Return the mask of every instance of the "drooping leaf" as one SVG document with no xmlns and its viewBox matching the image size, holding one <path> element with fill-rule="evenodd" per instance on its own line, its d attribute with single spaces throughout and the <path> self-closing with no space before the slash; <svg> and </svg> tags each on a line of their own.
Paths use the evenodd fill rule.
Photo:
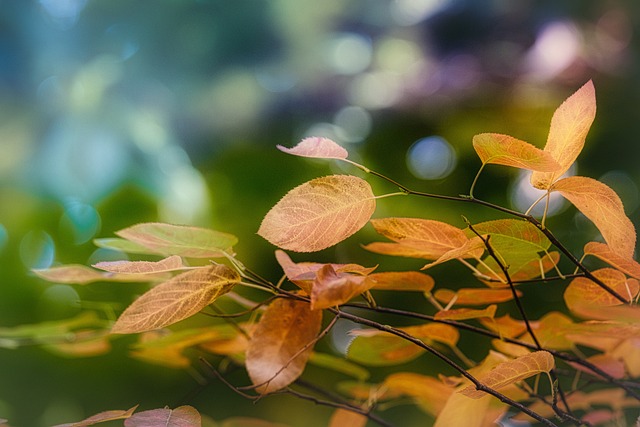
<svg viewBox="0 0 640 427">
<path fill-rule="evenodd" d="M 554 358 L 549 352 L 543 351 L 536 351 L 502 363 L 498 365 L 492 370 L 478 378 L 482 384 L 495 390 L 497 390 L 543 372 L 549 372 L 554 366 Z M 460 391 L 461 394 L 476 399 L 486 396 L 486 392 L 478 390 L 473 385 L 467 387 Z"/>
<path fill-rule="evenodd" d="M 310 357 L 308 363 L 317 366 L 328 369 L 348 375 L 360 381 L 365 381 L 369 378 L 370 374 L 368 371 L 360 366 L 350 362 L 342 357 L 339 357 L 324 353 L 313 352 Z"/>
<path fill-rule="evenodd" d="M 434 317 L 437 319 L 442 320 L 446 319 L 449 320 L 464 320 L 482 318 L 494 318 L 497 308 L 495 304 L 489 306 L 484 309 L 470 309 L 464 308 L 445 310 L 441 310 L 436 313 Z"/>
<path fill-rule="evenodd" d="M 336 272 L 332 265 L 327 264 L 320 269 L 317 273 L 313 285 L 311 293 L 311 310 L 317 310 L 337 306 L 344 303 L 371 288 L 375 283 L 367 280 L 367 276 Z"/>
<path fill-rule="evenodd" d="M 492 133 L 485 133 L 473 136 L 473 147 L 480 158 L 483 164 L 496 164 L 535 171 L 548 172 L 552 172 L 556 170 L 560 167 L 550 154 L 526 142 L 507 135 Z"/>
<path fill-rule="evenodd" d="M 453 387 L 445 384 L 435 378 L 411 372 L 400 372 L 389 375 L 385 380 L 382 385 L 394 394 L 406 395 L 410 397 L 419 405 L 422 410 L 431 415 L 435 416 L 441 412 L 445 405 L 449 397 L 454 391 Z"/>
<path fill-rule="evenodd" d="M 36 269 L 32 270 L 36 275 L 50 282 L 70 284 L 78 284 L 82 285 L 97 282 L 140 282 L 165 279 L 168 276 L 161 274 L 145 274 L 117 274 L 95 270 L 89 267 L 78 264 L 71 264 L 67 265 L 56 266 L 45 269 Z"/>
<path fill-rule="evenodd" d="M 613 252 L 625 259 L 631 259 L 635 250 L 636 238 L 636 232 L 633 224 L 626 215 L 621 200 L 613 190 L 605 184 L 590 178 L 574 176 L 559 180 L 552 185 L 550 191 L 558 191 L 574 205 L 581 212 L 594 223 Z"/>
<path fill-rule="evenodd" d="M 231 247 L 237 243 L 237 238 L 233 235 L 205 228 L 157 223 L 141 223 L 116 232 L 118 236 L 142 246 L 146 247 L 156 253 L 164 255 L 176 255 L 194 258 L 215 258 L 231 252 Z"/>
<path fill-rule="evenodd" d="M 112 328 L 112 333 L 136 333 L 161 328 L 192 316 L 224 294 L 230 291 L 240 280 L 239 274 L 230 268 L 220 264 L 216 264 L 209 267 L 202 267 L 182 273 L 148 291 L 132 303 L 120 316 Z"/>
<path fill-rule="evenodd" d="M 246 367 L 249 375 L 257 391 L 263 395 L 280 389 L 287 386 L 297 379 L 302 373 L 313 348 L 313 343 L 320 330 L 322 318 L 322 310 L 311 310 L 310 305 L 303 301 L 288 299 L 276 299 L 268 307 L 262 316 L 250 340 L 246 355 Z"/>
<path fill-rule="evenodd" d="M 402 291 L 411 291 L 430 292 L 435 284 L 434 279 L 430 276 L 423 273 L 412 271 L 408 271 L 404 272 L 386 272 L 370 274 L 366 279 L 374 284 L 372 289 L 379 290 Z"/>
<path fill-rule="evenodd" d="M 315 179 L 305 183 L 289 191 L 265 216 L 258 231 L 259 235 L 278 247 L 298 252 L 314 252 L 330 247 L 348 238 L 364 226 L 369 220 L 375 209 L 375 197 L 369 184 L 360 178 L 347 175 L 334 175 Z"/>
<path fill-rule="evenodd" d="M 574 313 L 587 317 L 591 317 L 594 309 L 601 307 L 617 306 L 623 303 L 620 301 L 596 283 L 587 278 L 580 277 L 572 280 L 569 284 L 564 293 L 564 299 L 567 306 Z M 638 281 L 631 279 L 628 280 L 622 272 L 611 268 L 603 268 L 592 272 L 594 276 L 600 280 L 620 295 L 631 300 L 638 292 Z"/>
<path fill-rule="evenodd" d="M 278 144 L 277 147 L 280 151 L 290 154 L 303 157 L 331 159 L 346 159 L 348 155 L 348 151 L 330 139 L 322 137 L 309 137 L 300 141 L 297 145 L 292 148 L 288 148 Z"/>
<path fill-rule="evenodd" d="M 634 260 L 629 258 L 624 258 L 614 251 L 606 244 L 597 242 L 590 242 L 585 245 L 584 250 L 584 255 L 592 255 L 597 257 L 619 270 L 637 279 L 640 279 L 640 264 Z"/>
<path fill-rule="evenodd" d="M 434 261 L 423 266 L 421 270 L 427 269 L 439 264 L 455 259 L 474 258 L 478 259 L 485 252 L 485 244 L 480 237 L 476 236 L 466 242 L 463 246 L 449 250 Z"/>
<path fill-rule="evenodd" d="M 137 405 L 127 410 L 114 410 L 104 411 L 89 417 L 81 421 L 73 423 L 69 423 L 57 425 L 54 427 L 84 427 L 93 425 L 109 421 L 124 419 L 131 417 L 137 408 L 139 406 Z"/>
<path fill-rule="evenodd" d="M 100 262 L 92 266 L 95 268 L 114 273 L 137 274 L 159 273 L 185 269 L 181 256 L 173 255 L 158 261 L 122 261 Z"/>
<path fill-rule="evenodd" d="M 329 421 L 328 427 L 343 427 L 347 426 L 352 427 L 365 427 L 368 421 L 367 417 L 361 414 L 341 408 L 337 408 L 333 413 Z"/>
<path fill-rule="evenodd" d="M 509 301 L 513 299 L 513 292 L 509 289 L 493 289 L 471 288 L 463 288 L 456 291 L 448 290 L 450 289 L 441 288 L 434 293 L 434 297 L 443 304 L 449 304 L 452 300 L 454 301 L 453 305 L 482 305 L 494 303 L 499 303 Z M 518 295 L 521 296 L 521 292 L 518 291 Z"/>
<path fill-rule="evenodd" d="M 510 278 L 515 285 L 519 281 L 529 280 L 542 276 L 556 266 L 560 259 L 560 254 L 556 251 L 546 253 L 539 258 L 532 259 L 530 254 L 520 254 L 523 256 L 516 256 L 513 253 L 509 254 L 509 263 L 507 267 Z M 510 286 L 506 282 L 506 277 L 493 257 L 484 257 L 483 264 L 479 264 L 477 268 L 480 272 L 492 278 L 495 274 L 504 281 L 494 281 L 484 280 L 482 277 L 478 278 L 491 288 L 504 288 Z"/>
<path fill-rule="evenodd" d="M 593 83 L 589 81 L 563 102 L 555 112 L 551 121 L 550 130 L 544 151 L 550 154 L 561 167 L 553 172 L 534 172 L 531 177 L 531 182 L 534 187 L 545 190 L 550 188 L 552 184 L 570 168 L 583 148 L 587 134 L 594 120 L 596 111 L 595 89 Z"/>
<path fill-rule="evenodd" d="M 148 427 L 152 426 L 173 427 L 200 427 L 202 422 L 199 412 L 194 408 L 190 406 L 181 406 L 174 409 L 165 408 L 143 411 L 136 413 L 129 418 L 125 420 L 125 427 Z"/>
</svg>

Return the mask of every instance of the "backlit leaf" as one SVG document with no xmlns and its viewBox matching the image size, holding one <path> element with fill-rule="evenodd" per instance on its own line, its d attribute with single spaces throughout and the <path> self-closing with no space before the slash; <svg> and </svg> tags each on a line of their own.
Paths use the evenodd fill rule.
<svg viewBox="0 0 640 427">
<path fill-rule="evenodd" d="M 585 255 L 592 255 L 597 257 L 619 270 L 637 279 L 640 279 L 640 263 L 630 258 L 625 258 L 616 253 L 606 244 L 597 242 L 590 242 L 585 245 L 584 250 Z"/>
<path fill-rule="evenodd" d="M 514 338 L 526 331 L 526 326 L 523 321 L 514 319 L 508 314 L 503 316 L 490 319 L 480 319 L 479 321 L 487 328 L 497 333 L 502 337 L 510 338 Z"/>
<path fill-rule="evenodd" d="M 625 259 L 631 259 L 635 250 L 636 238 L 636 232 L 633 224 L 626 215 L 621 201 L 617 194 L 608 186 L 594 179 L 584 177 L 574 176 L 559 180 L 551 187 L 550 191 L 558 191 L 574 205 L 581 212 L 594 223 L 613 252 Z"/>
<path fill-rule="evenodd" d="M 607 306 L 615 306 L 623 303 L 605 290 L 596 283 L 587 278 L 580 277 L 572 280 L 569 284 L 564 293 L 564 299 L 567 306 L 572 312 L 582 315 L 586 317 L 590 317 L 592 308 Z M 628 280 L 622 272 L 611 268 L 605 268 L 593 271 L 593 275 L 604 283 L 620 295 L 627 298 L 632 299 L 638 292 L 638 281 L 631 279 Z"/>
<path fill-rule="evenodd" d="M 432 377 L 410 372 L 400 372 L 389 375 L 383 382 L 383 386 L 394 394 L 399 394 L 409 396 L 427 413 L 436 416 L 444 407 L 449 397 L 454 391 L 452 387 Z"/>
<path fill-rule="evenodd" d="M 130 418 L 139 405 L 137 405 L 127 410 L 114 410 L 104 411 L 89 417 L 79 422 L 56 425 L 55 427 L 84 427 L 93 425 L 104 422 L 116 420 Z"/>
<path fill-rule="evenodd" d="M 111 345 L 109 339 L 108 331 L 104 330 L 81 330 L 72 334 L 68 334 L 64 341 L 44 344 L 44 348 L 48 351 L 60 356 L 69 357 L 92 357 L 108 353 L 111 349 Z"/>
<path fill-rule="evenodd" d="M 41 269 L 36 269 L 32 270 L 36 275 L 50 282 L 70 284 L 80 284 L 82 285 L 95 282 L 140 282 L 156 280 L 166 278 L 166 275 L 119 274 L 98 271 L 86 266 L 78 264 L 70 264 Z"/>
<path fill-rule="evenodd" d="M 544 151 L 550 154 L 561 167 L 553 172 L 534 172 L 531 177 L 531 182 L 534 187 L 541 189 L 547 189 L 562 175 L 570 168 L 583 148 L 587 134 L 595 118 L 596 108 L 595 89 L 591 80 L 589 81 L 563 102 L 555 112 L 551 121 L 550 130 Z"/>
<path fill-rule="evenodd" d="M 478 379 L 482 384 L 495 390 L 497 390 L 543 372 L 549 372 L 554 366 L 554 361 L 553 357 L 549 352 L 543 351 L 536 351 L 502 363 L 484 375 L 480 376 Z M 486 396 L 486 392 L 478 390 L 472 384 L 459 392 L 470 398 L 477 399 Z"/>
<path fill-rule="evenodd" d="M 224 256 L 224 252 L 230 252 L 232 246 L 237 243 L 237 238 L 233 235 L 204 228 L 160 223 L 141 223 L 116 232 L 117 235 L 160 254 L 167 255 L 176 255 L 195 258 L 212 258 Z"/>
<path fill-rule="evenodd" d="M 322 137 L 309 137 L 302 140 L 293 148 L 287 148 L 280 145 L 276 145 L 279 150 L 289 154 L 305 157 L 333 159 L 346 159 L 348 155 L 348 151 L 330 139 Z"/>
<path fill-rule="evenodd" d="M 374 284 L 372 289 L 379 290 L 404 291 L 411 291 L 430 292 L 435 284 L 434 279 L 430 276 L 423 273 L 412 271 L 408 271 L 404 272 L 386 272 L 370 274 L 366 279 Z"/>
<path fill-rule="evenodd" d="M 267 213 L 257 233 L 273 244 L 281 248 L 299 252 L 314 252 L 330 247 L 344 240 L 362 228 L 369 220 L 375 209 L 375 197 L 369 184 L 360 178 L 347 175 L 334 175 L 311 180 L 291 190 Z"/>
<path fill-rule="evenodd" d="M 449 250 L 434 261 L 423 266 L 420 270 L 424 270 L 434 266 L 454 259 L 474 258 L 478 258 L 485 252 L 485 244 L 480 237 L 476 236 L 466 242 L 463 246 Z"/>
<path fill-rule="evenodd" d="M 257 391 L 262 394 L 273 392 L 287 386 L 297 379 L 302 373 L 313 348 L 313 343 L 321 329 L 322 315 L 322 310 L 311 310 L 309 304 L 303 301 L 281 298 L 272 302 L 262 316 L 250 340 L 246 355 L 246 367 L 249 375 Z"/>
<path fill-rule="evenodd" d="M 347 426 L 352 427 L 365 427 L 368 421 L 367 417 L 361 414 L 341 408 L 337 408 L 333 413 L 329 421 L 328 427 L 343 427 Z"/>
<path fill-rule="evenodd" d="M 528 280 L 536 278 L 553 269 L 560 259 L 560 254 L 556 250 L 543 255 L 539 258 L 531 259 L 529 254 L 524 254 L 520 257 L 517 257 L 513 254 L 509 254 L 509 263 L 507 267 L 510 279 L 514 282 Z M 486 257 L 483 261 L 484 265 L 480 263 L 477 267 L 480 272 L 492 278 L 496 274 L 505 281 L 505 282 L 482 280 L 486 285 L 492 288 L 504 288 L 510 286 L 506 283 L 506 277 L 493 257 Z M 489 271 L 487 267 L 492 268 Z"/>
<path fill-rule="evenodd" d="M 190 406 L 181 406 L 175 409 L 166 408 L 149 410 L 136 413 L 129 418 L 125 420 L 125 427 L 148 427 L 152 426 L 173 427 L 201 427 L 201 417 L 198 411 L 194 408 Z"/>
<path fill-rule="evenodd" d="M 552 172 L 556 170 L 560 167 L 550 154 L 524 141 L 505 135 L 493 133 L 485 133 L 473 136 L 473 147 L 480 158 L 483 164 L 496 164 L 537 171 L 548 172 Z"/>
<path fill-rule="evenodd" d="M 612 357 L 610 354 L 596 354 L 585 359 L 588 362 L 594 365 L 612 377 L 618 379 L 624 378 L 625 374 L 625 366 L 623 361 L 617 358 Z M 592 375 L 599 376 L 590 369 L 580 364 L 572 362 L 568 362 L 571 366 L 580 371 L 586 372 Z"/>
<path fill-rule="evenodd" d="M 441 288 L 434 293 L 434 297 L 443 304 L 448 304 L 454 299 L 454 305 L 481 305 L 493 303 L 499 303 L 509 301 L 513 299 L 513 292 L 509 289 L 493 289 L 471 288 L 465 288 L 454 291 L 447 289 Z M 518 291 L 518 295 L 521 296 L 521 292 Z"/>
<path fill-rule="evenodd" d="M 100 262 L 92 266 L 98 269 L 114 273 L 144 274 L 151 273 L 156 273 L 172 271 L 184 269 L 185 267 L 180 256 L 173 255 L 161 260 L 153 262 L 149 261 L 122 261 Z"/>
<path fill-rule="evenodd" d="M 350 362 L 342 357 L 339 357 L 324 353 L 313 352 L 310 357 L 308 363 L 317 366 L 328 369 L 348 375 L 361 381 L 365 381 L 369 378 L 370 374 L 368 371 L 360 366 Z"/>
<path fill-rule="evenodd" d="M 543 316 L 538 322 L 530 322 L 533 331 L 540 345 L 546 348 L 558 350 L 573 350 L 575 347 L 575 343 L 567 333 L 572 330 L 574 323 L 571 319 L 562 313 L 555 311 L 551 311 Z M 526 332 L 520 340 L 533 344 L 533 338 Z"/>
<path fill-rule="evenodd" d="M 473 229 L 481 235 L 490 235 L 490 243 L 495 250 L 506 256 L 512 252 L 522 252 L 536 254 L 550 248 L 551 243 L 547 237 L 535 226 L 527 221 L 516 219 L 500 219 L 474 224 Z M 466 234 L 470 237 L 476 236 L 471 230 L 466 230 Z"/>
<path fill-rule="evenodd" d="M 345 273 L 338 273 L 332 266 L 327 264 L 320 269 L 317 273 L 313 285 L 311 293 L 311 309 L 314 310 L 337 306 L 346 302 L 369 289 L 374 285 L 374 282 L 368 281 L 366 275 L 357 275 Z"/>
<path fill-rule="evenodd" d="M 107 322 L 99 318 L 95 312 L 91 311 L 84 311 L 71 318 L 48 321 L 30 324 L 23 324 L 10 327 L 0 327 L 0 338 L 7 339 L 13 338 L 20 339 L 27 339 L 39 342 L 49 342 L 53 338 L 64 338 L 69 336 L 72 331 L 85 329 L 104 328 L 107 326 Z"/>
<path fill-rule="evenodd" d="M 437 319 L 442 320 L 446 319 L 449 320 L 464 320 L 482 318 L 493 318 L 495 315 L 497 309 L 497 305 L 491 305 L 483 309 L 470 309 L 462 308 L 458 309 L 442 310 L 437 312 L 434 317 Z"/>
<path fill-rule="evenodd" d="M 134 254 L 142 254 L 157 255 L 162 254 L 157 251 L 129 240 L 121 238 L 98 238 L 93 241 L 95 245 L 102 248 Z"/>
<path fill-rule="evenodd" d="M 489 410 L 489 405 L 491 400 L 491 396 L 486 396 L 480 399 L 470 399 L 458 393 L 452 393 L 449 396 L 443 408 L 436 418 L 434 427 L 450 427 L 454 426 L 477 427 L 486 427 L 485 419 Z"/>
<path fill-rule="evenodd" d="M 192 316 L 224 294 L 230 291 L 234 285 L 240 281 L 240 277 L 237 272 L 224 265 L 217 264 L 209 267 L 199 268 L 182 273 L 163 283 L 152 288 L 132 303 L 120 316 L 112 328 L 112 333 L 136 333 L 161 328 Z"/>
</svg>

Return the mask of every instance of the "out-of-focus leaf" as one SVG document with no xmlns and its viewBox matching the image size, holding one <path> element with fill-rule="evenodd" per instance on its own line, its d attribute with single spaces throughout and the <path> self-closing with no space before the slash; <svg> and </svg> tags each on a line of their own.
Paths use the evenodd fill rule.
<svg viewBox="0 0 640 427">
<path fill-rule="evenodd" d="M 434 317 L 437 319 L 445 320 L 465 320 L 481 318 L 493 318 L 497 309 L 497 305 L 491 305 L 483 309 L 468 309 L 464 308 L 447 310 L 442 310 L 437 312 Z"/>
<path fill-rule="evenodd" d="M 222 422 L 220 427 L 289 427 L 288 425 L 280 423 L 276 423 L 260 419 L 255 418 L 243 417 L 234 417 L 226 419 Z"/>
<path fill-rule="evenodd" d="M 277 147 L 280 151 L 290 154 L 303 157 L 331 159 L 346 159 L 348 155 L 348 151 L 330 139 L 322 137 L 309 137 L 300 141 L 297 145 L 292 148 L 288 148 L 278 144 Z"/>
<path fill-rule="evenodd" d="M 322 310 L 311 310 L 310 305 L 303 301 L 288 299 L 276 299 L 268 307 L 262 316 L 250 339 L 246 355 L 246 367 L 249 375 L 257 391 L 263 395 L 280 389 L 287 386 L 297 379 L 303 372 L 312 351 L 314 342 L 321 328 L 322 316 Z"/>
<path fill-rule="evenodd" d="M 535 171 L 552 172 L 559 169 L 559 165 L 550 154 L 526 142 L 507 135 L 492 133 L 484 133 L 473 136 L 473 147 L 480 158 L 483 164 L 496 164 Z"/>
<path fill-rule="evenodd" d="M 95 312 L 91 311 L 84 311 L 72 318 L 21 325 L 0 328 L 0 338 L 10 339 L 15 338 L 20 340 L 27 339 L 39 342 L 47 342 L 58 337 L 67 337 L 71 331 L 82 329 L 107 328 L 107 322 L 99 318 Z"/>
<path fill-rule="evenodd" d="M 364 427 L 367 423 L 368 419 L 364 415 L 351 411 L 345 410 L 347 409 L 337 408 L 333 413 L 329 421 L 328 427 Z"/>
<path fill-rule="evenodd" d="M 543 351 L 538 351 L 521 356 L 515 359 L 503 362 L 487 373 L 478 378 L 482 384 L 495 390 L 497 390 L 543 372 L 549 372 L 555 365 L 553 356 L 549 352 Z M 478 390 L 472 384 L 459 392 L 470 398 L 477 399 L 486 396 L 486 392 Z"/>
<path fill-rule="evenodd" d="M 458 393 L 452 393 L 449 396 L 443 408 L 438 415 L 435 422 L 434 427 L 450 427 L 454 426 L 477 427 L 484 427 L 486 416 L 489 410 L 490 396 L 486 396 L 480 399 L 470 399 L 463 395 Z"/>
<path fill-rule="evenodd" d="M 562 103 L 555 112 L 551 121 L 550 130 L 544 151 L 550 154 L 561 167 L 553 172 L 534 172 L 531 177 L 531 182 L 534 187 L 546 190 L 571 167 L 582 150 L 585 142 L 586 137 L 595 117 L 596 109 L 595 89 L 591 79 Z"/>
<path fill-rule="evenodd" d="M 624 362 L 618 358 L 614 358 L 611 354 L 596 354 L 585 359 L 588 362 L 594 365 L 612 377 L 618 379 L 622 379 L 626 375 Z M 592 375 L 597 375 L 591 370 L 580 364 L 569 362 L 568 363 L 573 367 L 578 370 L 588 373 Z"/>
<path fill-rule="evenodd" d="M 584 250 L 584 255 L 593 255 L 619 270 L 637 279 L 640 279 L 640 263 L 630 258 L 624 258 L 614 251 L 606 244 L 597 242 L 590 242 L 585 245 Z"/>
<path fill-rule="evenodd" d="M 479 320 L 485 327 L 497 333 L 502 337 L 510 338 L 514 338 L 526 331 L 526 326 L 523 321 L 514 319 L 508 314 L 500 317 L 480 319 Z"/>
<path fill-rule="evenodd" d="M 374 284 L 372 289 L 378 290 L 401 291 L 411 291 L 430 292 L 435 284 L 434 279 L 430 276 L 423 273 L 412 271 L 408 271 L 404 272 L 386 272 L 370 274 L 366 279 Z"/>
<path fill-rule="evenodd" d="M 427 376 L 411 372 L 400 372 L 389 375 L 385 380 L 382 385 L 387 389 L 395 394 L 410 396 L 425 412 L 434 416 L 441 412 L 454 389 L 450 386 L 432 377 Z"/>
<path fill-rule="evenodd" d="M 627 372 L 628 372 L 630 377 L 637 378 L 640 374 L 640 337 L 636 337 L 627 339 L 616 345 L 614 349 L 609 353 L 611 357 L 623 361 Z"/>
<path fill-rule="evenodd" d="M 180 256 L 173 255 L 161 260 L 153 262 L 149 261 L 123 261 L 101 262 L 93 265 L 95 268 L 113 273 L 137 274 L 160 273 L 184 269 L 185 267 Z"/>
<path fill-rule="evenodd" d="M 231 247 L 237 243 L 237 238 L 230 234 L 199 227 L 175 225 L 160 223 L 141 223 L 116 232 L 118 236 L 147 248 L 156 253 L 167 255 L 176 255 L 194 258 L 215 258 L 231 252 Z"/>
<path fill-rule="evenodd" d="M 225 265 L 217 264 L 209 267 L 202 267 L 179 274 L 168 281 L 154 287 L 136 300 L 122 313 L 112 328 L 112 333 L 133 333 L 147 331 L 164 327 L 192 316 L 224 294 L 228 292 L 241 280 L 238 273 Z"/>
<path fill-rule="evenodd" d="M 314 179 L 291 190 L 267 213 L 260 226 L 258 234 L 278 247 L 298 252 L 314 252 L 330 247 L 346 239 L 362 228 L 369 220 L 376 207 L 375 197 L 369 184 L 360 178 L 347 175 L 334 175 Z"/>
<path fill-rule="evenodd" d="M 162 255 L 159 252 L 142 245 L 136 243 L 122 238 L 98 238 L 93 241 L 95 245 L 102 248 L 134 254 Z"/>
<path fill-rule="evenodd" d="M 369 378 L 370 374 L 367 370 L 362 367 L 350 362 L 342 357 L 338 357 L 324 353 L 313 352 L 310 357 L 308 362 L 313 365 L 328 369 L 348 375 L 361 381 L 365 381 Z"/>
<path fill-rule="evenodd" d="M 44 346 L 45 349 L 60 356 L 71 357 L 92 357 L 108 353 L 111 349 L 111 345 L 109 340 L 109 336 L 106 330 L 101 330 L 97 331 L 91 330 L 82 330 L 69 335 L 65 341 L 54 343 L 49 343 Z"/>
<path fill-rule="evenodd" d="M 127 410 L 111 410 L 98 413 L 83 420 L 78 422 L 57 425 L 54 427 L 84 427 L 93 425 L 109 421 L 124 419 L 131 417 L 138 406 L 137 405 Z"/>
<path fill-rule="evenodd" d="M 538 341 L 543 348 L 558 350 L 573 350 L 575 347 L 575 343 L 567 333 L 572 330 L 574 323 L 569 317 L 560 312 L 552 311 L 543 316 L 538 322 L 531 322 L 531 327 Z M 520 339 L 525 342 L 533 343 L 533 340 L 527 332 Z"/>
<path fill-rule="evenodd" d="M 636 232 L 633 224 L 626 215 L 622 202 L 616 193 L 605 184 L 593 179 L 579 176 L 574 176 L 559 180 L 551 186 L 550 191 L 558 191 L 566 198 L 581 212 L 595 224 L 612 251 L 624 259 L 632 259 L 636 242 Z"/>
<path fill-rule="evenodd" d="M 32 270 L 36 275 L 50 282 L 70 284 L 80 284 L 82 285 L 95 282 L 140 282 L 156 280 L 160 280 L 168 276 L 161 274 L 120 274 L 98 271 L 86 266 L 78 264 L 69 264 L 43 269 L 38 269 Z"/>
<path fill-rule="evenodd" d="M 139 412 L 134 414 L 129 418 L 125 420 L 125 427 L 149 427 L 153 426 L 172 427 L 200 427 L 202 422 L 199 412 L 194 408 L 190 406 L 181 406 L 175 409 L 163 408 Z"/>
<path fill-rule="evenodd" d="M 493 289 L 471 288 L 465 288 L 454 291 L 447 289 L 441 288 L 434 293 L 434 297 L 445 305 L 454 300 L 453 305 L 482 305 L 494 303 L 499 303 L 509 301 L 513 299 L 513 292 L 509 289 Z M 521 296 L 521 292 L 518 291 L 518 295 Z"/>
</svg>

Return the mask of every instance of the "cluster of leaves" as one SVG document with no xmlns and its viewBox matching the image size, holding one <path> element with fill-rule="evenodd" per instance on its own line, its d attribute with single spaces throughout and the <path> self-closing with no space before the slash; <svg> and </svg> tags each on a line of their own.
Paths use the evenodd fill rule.
<svg viewBox="0 0 640 427">
<path fill-rule="evenodd" d="M 435 426 L 490 426 L 504 415 L 552 426 L 557 422 L 591 426 L 625 423 L 625 415 L 640 408 L 640 311 L 636 305 L 640 287 L 640 264 L 633 259 L 637 234 L 614 190 L 597 180 L 577 176 L 563 177 L 582 149 L 596 110 L 594 85 L 589 81 L 556 110 L 544 150 L 507 135 L 486 133 L 475 136 L 472 143 L 483 165 L 500 165 L 532 171 L 530 185 L 545 192 L 536 203 L 548 203 L 550 193 L 558 192 L 595 224 L 605 242 L 586 242 L 581 258 L 573 255 L 539 218 L 474 198 L 472 185 L 468 196 L 450 196 L 417 192 L 348 159 L 347 151 L 328 138 L 306 138 L 293 148 L 277 147 L 283 152 L 297 156 L 342 161 L 398 187 L 400 192 L 376 196 L 367 181 L 355 175 L 332 175 L 311 180 L 291 190 L 266 215 L 257 233 L 279 248 L 274 254 L 285 275 L 274 283 L 247 269 L 232 251 L 237 239 L 230 234 L 193 227 L 153 223 L 139 224 L 117 232 L 118 238 L 96 240 L 98 246 L 130 253 L 161 256 L 161 260 L 102 262 L 93 266 L 65 265 L 35 272 L 45 280 L 81 284 L 99 281 L 147 281 L 155 284 L 122 312 L 106 334 L 104 321 L 93 315 L 49 326 L 54 334 L 75 334 L 74 343 L 57 343 L 58 350 L 83 354 L 104 351 L 112 334 L 140 334 L 132 356 L 171 367 L 188 367 L 192 362 L 184 350 L 196 348 L 227 361 L 217 367 L 207 362 L 211 374 L 251 400 L 270 394 L 288 393 L 336 408 L 329 425 L 364 426 L 368 421 L 390 426 L 381 415 L 382 404 L 410 400 L 435 419 Z M 424 270 L 448 261 L 458 261 L 479 280 L 476 287 L 449 289 L 436 286 L 434 278 L 423 271 L 377 271 L 377 266 L 293 261 L 285 251 L 316 252 L 347 239 L 368 223 L 386 240 L 363 246 L 376 254 L 425 259 Z M 502 218 L 479 223 L 468 222 L 464 228 L 431 219 L 396 217 L 371 219 L 380 197 L 409 195 L 476 204 L 495 210 Z M 530 286 L 549 281 L 564 283 L 567 312 L 550 311 L 537 320 L 527 317 L 523 284 Z M 400 370 L 373 384 L 365 367 L 399 366 L 426 353 L 448 364 L 458 376 L 432 376 Z M 337 385 L 341 394 L 304 394 L 301 376 L 309 363 L 344 373 L 354 379 Z M 355 330 L 345 359 L 313 350 L 340 319 L 352 320 L 366 328 Z M 374 297 L 379 290 L 424 295 L 425 308 L 421 313 L 377 305 Z M 461 330 L 491 340 L 492 347 L 478 363 L 469 359 L 458 346 Z M 223 365 L 243 365 L 253 386 L 241 389 L 225 380 Z M 170 326 L 201 312 L 224 319 L 207 327 L 177 329 Z M 4 345 L 17 345 L 30 334 L 28 328 L 0 331 Z M 247 286 L 265 291 L 268 296 L 258 302 L 243 295 L 242 288 Z M 396 316 L 402 324 L 394 326 L 374 320 L 379 313 Z M 227 298 L 242 309 L 223 313 L 218 305 Z M 585 257 L 597 258 L 603 267 L 590 270 L 583 263 Z M 564 259 L 576 268 L 571 274 L 560 270 Z M 516 306 L 518 319 L 503 313 Z M 352 306 L 372 316 L 353 315 Z M 30 331 L 42 338 L 42 325 Z"/>
</svg>

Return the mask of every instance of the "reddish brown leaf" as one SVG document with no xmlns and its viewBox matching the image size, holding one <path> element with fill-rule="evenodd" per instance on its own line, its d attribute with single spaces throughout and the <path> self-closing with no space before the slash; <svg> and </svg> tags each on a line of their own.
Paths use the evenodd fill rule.
<svg viewBox="0 0 640 427">
<path fill-rule="evenodd" d="M 268 307 L 262 316 L 250 340 L 246 355 L 246 367 L 249 375 L 257 391 L 264 394 L 276 391 L 287 386 L 297 379 L 302 373 L 313 348 L 313 344 L 321 328 L 322 310 L 311 310 L 309 304 L 303 301 L 288 299 L 276 299 Z"/>
<path fill-rule="evenodd" d="M 299 252 L 314 252 L 330 247 L 344 240 L 362 228 L 369 220 L 375 209 L 376 203 L 370 185 L 359 177 L 346 175 L 334 175 L 311 180 L 291 190 L 267 213 L 257 233 L 273 244 L 281 248 Z"/>
<path fill-rule="evenodd" d="M 314 279 L 311 295 L 311 310 L 317 310 L 337 306 L 364 292 L 373 286 L 374 282 L 368 281 L 366 276 L 343 273 L 339 273 L 330 265 L 324 265 L 317 273 L 315 281 Z"/>
<path fill-rule="evenodd" d="M 309 137 L 302 140 L 293 148 L 289 148 L 279 145 L 276 147 L 281 151 L 290 154 L 303 157 L 321 158 L 330 159 L 346 159 L 348 155 L 347 150 L 328 138 L 320 137 Z"/>
<path fill-rule="evenodd" d="M 497 164 L 535 171 L 548 172 L 552 172 L 559 169 L 559 165 L 550 154 L 526 142 L 507 135 L 492 133 L 485 133 L 473 136 L 473 147 L 480 158 L 483 164 Z"/>
<path fill-rule="evenodd" d="M 125 421 L 125 427 L 149 427 L 153 426 L 172 427 L 201 427 L 201 417 L 198 411 L 194 408 L 190 406 L 181 406 L 173 410 L 168 408 L 148 410 L 136 413 Z"/>
</svg>

